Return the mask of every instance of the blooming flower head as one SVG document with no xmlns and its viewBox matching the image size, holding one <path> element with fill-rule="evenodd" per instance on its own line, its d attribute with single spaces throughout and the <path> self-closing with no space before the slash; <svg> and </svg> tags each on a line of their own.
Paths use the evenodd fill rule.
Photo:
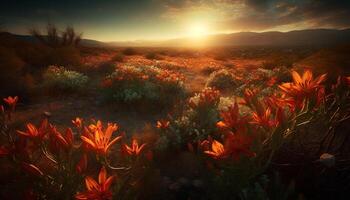
<svg viewBox="0 0 350 200">
<path fill-rule="evenodd" d="M 234 104 L 229 107 L 227 111 L 222 112 L 220 115 L 223 120 L 218 122 L 216 125 L 219 128 L 225 130 L 236 131 L 241 130 L 246 123 L 246 117 L 240 117 L 239 108 L 239 107 L 236 101 Z"/>
<path fill-rule="evenodd" d="M 220 93 L 218 90 L 208 87 L 204 89 L 196 96 L 197 100 L 196 103 L 193 98 L 190 100 L 189 105 L 192 108 L 203 107 L 207 106 L 216 105 L 219 103 L 220 99 Z"/>
<path fill-rule="evenodd" d="M 13 111 L 15 108 L 18 101 L 18 96 L 13 97 L 11 96 L 8 97 L 3 99 L 8 105 L 11 109 Z"/>
<path fill-rule="evenodd" d="M 105 168 L 106 167 L 102 167 L 99 173 L 98 180 L 98 182 L 92 178 L 93 177 L 87 176 L 85 179 L 85 183 L 87 191 L 80 193 L 76 194 L 75 197 L 78 200 L 107 200 L 112 199 L 112 192 L 110 191 L 110 187 L 113 182 L 114 178 L 114 176 L 107 177 L 107 172 Z"/>
<path fill-rule="evenodd" d="M 159 129 L 167 129 L 169 127 L 170 123 L 169 121 L 165 120 L 160 120 L 158 121 L 157 122 L 156 127 Z"/>
<path fill-rule="evenodd" d="M 255 155 L 255 153 L 250 150 L 253 142 L 253 136 L 246 135 L 242 134 L 229 134 L 226 136 L 225 143 L 225 148 L 227 156 L 229 156 L 235 160 L 237 160 L 243 155 L 249 157 L 254 157 Z"/>
<path fill-rule="evenodd" d="M 49 126 L 51 130 L 50 133 L 51 133 L 53 137 L 51 138 L 51 142 L 56 144 L 53 145 L 57 147 L 57 148 L 62 147 L 66 148 L 67 149 L 71 148 L 73 146 L 74 138 L 72 130 L 73 129 L 67 128 L 65 134 L 60 133 L 56 128 L 56 127 L 50 124 Z"/>
<path fill-rule="evenodd" d="M 252 121 L 251 123 L 260 125 L 264 127 L 269 128 L 277 125 L 277 121 L 273 119 L 272 118 L 271 110 L 272 109 L 268 108 L 263 113 L 253 112 L 252 117 Z"/>
<path fill-rule="evenodd" d="M 215 159 L 220 159 L 225 157 L 226 156 L 225 151 L 224 145 L 217 141 L 218 140 L 213 140 L 212 144 L 211 145 L 211 150 L 204 151 L 204 153 Z"/>
<path fill-rule="evenodd" d="M 110 147 L 117 142 L 117 141 L 121 139 L 121 136 L 115 137 L 112 141 L 111 138 L 112 134 L 119 128 L 116 124 L 108 123 L 108 125 L 105 131 L 102 130 L 102 124 L 99 120 L 96 125 L 93 124 L 89 126 L 90 130 L 89 129 L 85 129 L 85 131 L 81 137 L 82 141 L 86 144 L 88 148 L 98 153 L 99 154 L 106 155 Z"/>
<path fill-rule="evenodd" d="M 136 155 L 136 156 L 140 154 L 145 146 L 147 144 L 145 143 L 140 146 L 139 145 L 137 140 L 135 139 L 133 139 L 132 142 L 131 146 L 129 146 L 126 144 L 124 145 L 126 152 L 130 155 Z"/>
<path fill-rule="evenodd" d="M 292 71 L 293 82 L 289 83 L 284 83 L 281 85 L 279 85 L 279 87 L 287 98 L 289 97 L 293 100 L 296 107 L 302 107 L 305 99 L 309 100 L 314 99 L 319 102 L 321 98 L 324 93 L 324 88 L 321 84 L 326 78 L 326 74 L 324 74 L 314 79 L 313 76 L 312 72 L 310 70 L 306 70 L 301 77 L 296 71 Z"/>
<path fill-rule="evenodd" d="M 78 117 L 76 117 L 73 121 L 72 119 L 72 123 L 78 128 L 81 128 L 83 123 L 83 119 L 82 119 Z"/>
<path fill-rule="evenodd" d="M 29 123 L 26 125 L 27 129 L 26 131 L 21 131 L 17 130 L 17 134 L 18 133 L 23 136 L 30 138 L 37 139 L 42 139 L 45 135 L 47 132 L 48 122 L 46 118 L 45 120 L 43 120 L 39 128 L 38 128 L 34 125 L 31 123 Z"/>
</svg>

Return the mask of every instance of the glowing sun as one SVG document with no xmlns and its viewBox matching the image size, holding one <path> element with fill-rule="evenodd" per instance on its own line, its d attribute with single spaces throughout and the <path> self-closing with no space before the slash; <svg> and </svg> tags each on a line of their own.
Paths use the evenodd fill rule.
<svg viewBox="0 0 350 200">
<path fill-rule="evenodd" d="M 188 30 L 188 34 L 190 37 L 199 38 L 209 34 L 209 30 L 207 25 L 204 23 L 195 23 L 190 25 Z"/>
</svg>

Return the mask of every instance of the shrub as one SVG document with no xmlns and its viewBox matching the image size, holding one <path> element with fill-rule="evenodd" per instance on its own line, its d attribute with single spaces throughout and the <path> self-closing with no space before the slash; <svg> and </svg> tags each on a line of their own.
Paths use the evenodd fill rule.
<svg viewBox="0 0 350 200">
<path fill-rule="evenodd" d="M 76 92 L 81 91 L 84 89 L 88 82 L 88 78 L 87 76 L 75 71 L 68 70 L 63 67 L 53 66 L 49 66 L 45 73 L 43 75 L 43 87 L 49 91 L 57 93 L 57 90 L 61 92 Z"/>
<path fill-rule="evenodd" d="M 133 48 L 127 48 L 122 51 L 123 54 L 129 56 L 138 54 L 137 53 L 137 51 Z"/>
<path fill-rule="evenodd" d="M 233 90 L 237 85 L 235 81 L 235 79 L 232 73 L 225 69 L 222 69 L 218 71 L 214 71 L 214 72 L 210 74 L 210 76 L 207 81 L 206 86 L 207 87 L 213 87 L 222 91 L 224 91 Z"/>
<path fill-rule="evenodd" d="M 120 53 L 118 53 L 112 57 L 111 61 L 118 62 L 124 62 L 125 57 L 124 54 Z"/>
<path fill-rule="evenodd" d="M 159 60 L 160 58 L 160 57 L 157 53 L 153 52 L 150 52 L 146 54 L 145 57 L 146 58 L 150 60 L 155 60 L 155 59 Z"/>
<path fill-rule="evenodd" d="M 183 79 L 180 74 L 167 70 L 152 66 L 121 66 L 103 80 L 102 85 L 104 94 L 107 100 L 115 102 L 128 104 L 128 105 L 144 107 L 148 106 L 151 108 L 159 107 L 160 108 L 171 105 L 181 99 L 185 96 L 185 89 L 182 81 Z"/>
</svg>

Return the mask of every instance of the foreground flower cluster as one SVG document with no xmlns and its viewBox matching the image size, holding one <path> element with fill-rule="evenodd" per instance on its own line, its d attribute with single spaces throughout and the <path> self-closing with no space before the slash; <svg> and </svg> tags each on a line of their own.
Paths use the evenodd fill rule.
<svg viewBox="0 0 350 200">
<path fill-rule="evenodd" d="M 24 199 L 75 199 L 99 200 L 125 198 L 135 198 L 137 191 L 146 186 L 150 166 L 154 167 L 153 154 L 160 157 L 173 153 L 190 152 L 203 166 L 209 198 L 216 199 L 241 198 L 242 192 L 254 182 L 270 165 L 275 156 L 284 145 L 291 145 L 291 141 L 298 141 L 298 137 L 311 127 L 315 126 L 322 119 L 329 129 L 336 127 L 336 124 L 350 118 L 349 113 L 345 111 L 349 105 L 350 77 L 340 77 L 330 88 L 325 86 L 326 74 L 313 78 L 312 72 L 307 70 L 302 75 L 292 71 L 293 82 L 281 84 L 273 95 L 261 98 L 256 88 L 246 89 L 243 96 L 234 98 L 231 104 L 224 110 L 219 109 L 221 98 L 220 92 L 214 88 L 206 88 L 188 101 L 183 112 L 168 119 L 158 120 L 152 130 L 157 134 L 155 143 L 147 143 L 136 137 L 129 138 L 116 123 L 104 123 L 98 119 L 89 121 L 78 117 L 72 120 L 72 126 L 65 129 L 59 129 L 46 118 L 38 124 L 28 122 L 22 130 L 13 130 L 9 125 L 14 119 L 18 97 L 8 97 L 3 99 L 6 105 L 1 107 L 1 117 L 0 126 L 1 136 L 0 155 L 6 163 L 8 178 L 15 180 L 13 184 L 26 191 L 11 198 Z M 179 79 L 165 70 L 151 77 L 133 69 L 126 68 L 118 72 L 124 75 L 113 77 L 118 81 L 136 79 L 146 80 L 151 78 L 174 81 Z M 320 138 L 319 150 L 315 154 L 316 158 L 328 151 L 330 146 L 339 145 L 326 138 L 335 136 L 328 133 L 317 133 Z M 15 179 L 18 175 L 22 175 L 20 179 Z M 342 144 L 336 148 L 344 148 Z M 155 156 L 154 160 L 162 159 Z"/>
</svg>

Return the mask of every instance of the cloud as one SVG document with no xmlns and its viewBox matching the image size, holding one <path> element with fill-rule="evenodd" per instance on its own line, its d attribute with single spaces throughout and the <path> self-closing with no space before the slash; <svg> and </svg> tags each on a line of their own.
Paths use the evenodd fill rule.
<svg viewBox="0 0 350 200">
<path fill-rule="evenodd" d="M 298 24 L 302 23 L 306 28 L 350 28 L 350 20 L 347 19 L 350 15 L 350 0 L 262 0 L 167 0 L 163 3 L 169 11 L 164 15 L 175 17 L 180 14 L 189 10 L 196 10 L 205 8 L 210 9 L 214 12 L 219 13 L 223 16 L 216 23 L 218 29 L 225 30 L 235 30 L 246 31 L 244 30 L 259 31 L 273 29 L 277 27 L 284 26 L 292 27 L 293 24 Z"/>
</svg>

